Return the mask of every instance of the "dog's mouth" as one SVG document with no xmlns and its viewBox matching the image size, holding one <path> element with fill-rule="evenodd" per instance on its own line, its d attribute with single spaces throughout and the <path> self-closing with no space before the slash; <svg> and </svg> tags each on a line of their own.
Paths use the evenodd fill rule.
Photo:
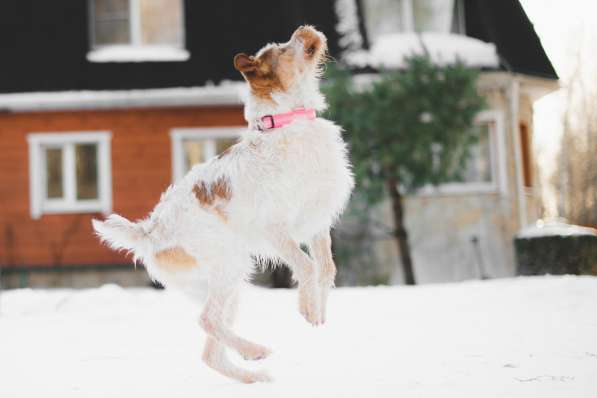
<svg viewBox="0 0 597 398">
<path fill-rule="evenodd" d="M 325 37 L 310 26 L 305 26 L 296 30 L 291 39 L 291 41 L 296 41 L 302 44 L 305 59 L 309 61 L 320 61 L 326 50 L 326 46 Z"/>
</svg>

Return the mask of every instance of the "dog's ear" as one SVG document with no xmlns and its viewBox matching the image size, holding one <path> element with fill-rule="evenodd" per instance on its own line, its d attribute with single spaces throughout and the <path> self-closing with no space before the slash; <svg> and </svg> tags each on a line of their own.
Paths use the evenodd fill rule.
<svg viewBox="0 0 597 398">
<path fill-rule="evenodd" d="M 246 73 L 252 71 L 256 69 L 256 64 L 254 58 L 249 56 L 244 53 L 239 53 L 234 58 L 234 66 L 238 71 L 242 73 Z"/>
</svg>

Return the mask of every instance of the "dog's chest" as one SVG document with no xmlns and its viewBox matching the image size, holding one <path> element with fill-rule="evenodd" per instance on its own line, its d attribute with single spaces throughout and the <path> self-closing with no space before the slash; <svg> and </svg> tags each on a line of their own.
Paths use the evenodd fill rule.
<svg viewBox="0 0 597 398">
<path fill-rule="evenodd" d="M 288 139 L 286 153 L 282 155 L 284 165 L 281 169 L 280 182 L 284 187 L 288 207 L 287 212 L 293 223 L 299 227 L 303 224 L 311 223 L 316 219 L 328 224 L 342 210 L 352 189 L 353 183 L 352 177 L 346 154 L 345 144 L 341 139 L 338 131 L 332 130 L 327 126 L 323 126 L 328 128 L 305 133 L 295 139 Z"/>
</svg>

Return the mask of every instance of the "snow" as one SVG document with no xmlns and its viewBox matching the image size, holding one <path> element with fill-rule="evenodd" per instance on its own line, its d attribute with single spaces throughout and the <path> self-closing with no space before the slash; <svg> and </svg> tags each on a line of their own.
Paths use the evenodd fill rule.
<svg viewBox="0 0 597 398">
<path fill-rule="evenodd" d="M 183 49 L 170 46 L 148 45 L 143 46 L 121 45 L 111 45 L 90 51 L 87 55 L 88 61 L 101 63 L 104 62 L 180 62 L 188 60 L 190 56 L 189 52 Z"/>
<path fill-rule="evenodd" d="M 30 111 L 102 109 L 129 107 L 175 106 L 212 105 L 241 105 L 243 93 L 246 89 L 246 84 L 242 82 L 223 81 L 220 85 L 209 84 L 205 86 L 156 89 L 121 90 L 113 91 L 92 91 L 88 90 L 78 91 L 43 92 L 0 94 L 0 110 L 8 110 L 17 112 Z"/>
<path fill-rule="evenodd" d="M 456 34 L 426 32 L 422 33 L 393 33 L 380 36 L 369 51 L 355 51 L 346 55 L 346 61 L 353 66 L 362 67 L 369 66 L 385 68 L 401 68 L 405 66 L 405 58 L 417 54 L 424 54 L 427 50 L 433 62 L 439 65 L 444 65 L 454 63 L 458 60 L 471 67 L 496 67 L 500 64 L 495 45 L 491 43 L 487 43 L 477 39 Z"/>
<path fill-rule="evenodd" d="M 411 287 L 339 288 L 331 294 L 327 325 L 319 328 L 310 327 L 296 311 L 296 291 L 251 289 L 245 292 L 237 329 L 241 335 L 273 347 L 274 355 L 262 363 L 251 363 L 246 366 L 267 367 L 276 379 L 273 383 L 245 385 L 226 379 L 204 366 L 200 360 L 204 337 L 197 324 L 198 309 L 176 293 L 145 289 L 127 290 L 114 286 L 88 290 L 16 290 L 4 292 L 1 298 L 0 335 L 0 397 L 8 397 L 211 397 L 382 397 L 592 397 L 597 395 L 597 277 L 551 276 L 468 282 L 458 284 Z M 245 362 L 234 355 L 235 362 Z"/>
<path fill-rule="evenodd" d="M 356 0 L 335 0 L 335 11 L 338 18 L 338 22 L 336 26 L 336 31 L 340 34 L 339 44 L 342 49 L 346 51 L 355 51 L 362 48 L 363 39 L 358 26 L 359 20 L 357 9 Z"/>
<path fill-rule="evenodd" d="M 553 236 L 560 236 L 564 237 L 569 236 L 597 236 L 597 230 L 591 228 L 568 224 L 560 222 L 552 222 L 544 223 L 542 220 L 533 225 L 529 226 L 520 231 L 517 235 L 517 238 L 522 238 L 524 239 Z"/>
</svg>

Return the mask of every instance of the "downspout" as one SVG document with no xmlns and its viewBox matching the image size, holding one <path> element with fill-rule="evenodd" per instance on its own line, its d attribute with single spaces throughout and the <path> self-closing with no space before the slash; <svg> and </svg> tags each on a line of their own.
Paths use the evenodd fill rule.
<svg viewBox="0 0 597 398">
<path fill-rule="evenodd" d="M 515 163 L 516 185 L 518 208 L 519 224 L 519 228 L 524 228 L 527 224 L 527 210 L 523 179 L 521 143 L 519 127 L 520 88 L 520 82 L 514 75 L 511 80 L 510 93 L 511 119 L 512 125 L 511 129 L 514 148 Z"/>
</svg>

